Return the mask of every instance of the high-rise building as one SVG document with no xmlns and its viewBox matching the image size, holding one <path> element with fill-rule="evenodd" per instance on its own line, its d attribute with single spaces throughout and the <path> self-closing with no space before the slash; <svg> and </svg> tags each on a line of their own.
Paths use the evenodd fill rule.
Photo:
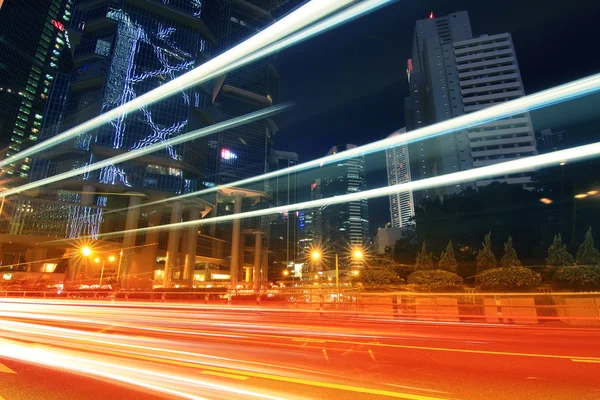
<svg viewBox="0 0 600 400">
<path fill-rule="evenodd" d="M 196 2 L 165 4 L 148 1 L 133 2 L 104 0 L 92 2 L 82 1 L 77 3 L 69 31 L 73 43 L 75 68 L 72 74 L 61 131 L 77 125 L 106 111 L 119 106 L 189 71 L 210 56 L 210 34 L 203 30 L 200 15 L 201 7 Z M 185 90 L 154 104 L 145 106 L 139 112 L 131 113 L 44 154 L 34 172 L 36 178 L 52 175 L 112 156 L 131 151 L 156 143 L 165 143 L 164 149 L 147 158 L 140 158 L 123 164 L 107 166 L 80 178 L 105 192 L 135 188 L 175 194 L 196 190 L 200 187 L 205 160 L 198 143 L 191 142 L 174 146 L 169 145 L 168 140 L 191 129 L 193 109 L 197 106 L 198 90 Z M 43 137 L 55 135 L 55 130 L 48 130 Z"/>
<path fill-rule="evenodd" d="M 454 42 L 453 44 L 462 109 L 458 111 L 467 114 L 504 102 L 523 97 L 525 93 L 511 36 L 508 32 L 494 35 L 485 35 L 472 39 Z M 461 170 L 489 165 L 508 160 L 537 154 L 534 131 L 529 113 L 522 113 L 505 119 L 467 129 L 456 135 L 459 143 L 448 152 L 457 165 L 460 161 Z M 476 186 L 483 186 L 495 181 L 499 181 L 514 184 L 529 184 L 532 178 L 527 174 L 516 174 L 477 181 Z M 468 144 L 470 151 L 459 151 Z"/>
<path fill-rule="evenodd" d="M 415 28 L 412 55 L 407 68 L 410 92 L 405 101 L 405 114 L 408 131 L 412 130 L 523 96 L 524 92 L 510 33 L 473 38 L 467 12 L 457 12 L 444 17 L 436 17 L 432 14 L 429 18 L 417 21 Z M 507 119 L 444 135 L 409 145 L 412 179 L 416 180 L 461 171 L 510 159 L 535 154 L 535 143 L 530 117 L 525 113 Z M 501 177 L 447 187 L 421 191 L 416 194 L 416 201 L 430 196 L 456 193 L 465 187 L 471 185 L 481 186 L 497 180 L 510 183 L 525 184 L 531 180 L 527 175 Z"/>
<path fill-rule="evenodd" d="M 298 232 L 297 255 L 297 260 L 302 261 L 307 259 L 309 251 L 315 246 L 315 230 L 313 217 L 314 215 L 314 210 L 301 210 L 297 212 L 298 218 Z"/>
<path fill-rule="evenodd" d="M 389 186 L 410 182 L 411 178 L 410 163 L 408 149 L 407 145 L 403 145 L 385 150 L 388 181 Z M 412 218 L 414 217 L 414 203 L 412 190 L 408 190 L 390 194 L 390 215 L 392 228 L 402 228 L 413 224 Z M 406 132 L 406 127 L 392 134 L 392 137 Z"/>
<path fill-rule="evenodd" d="M 271 218 L 270 225 L 268 242 L 273 268 L 281 267 L 285 268 L 290 262 L 295 262 L 298 251 L 297 249 L 298 237 L 298 225 L 299 213 L 293 212 L 288 212 L 275 215 Z M 284 174 L 274 178 L 270 185 L 273 193 L 272 202 L 275 206 L 282 206 L 297 203 L 297 190 L 296 173 Z M 270 170 L 275 171 L 282 170 L 294 166 L 298 164 L 298 153 L 274 150 L 270 159 L 271 166 Z"/>
<path fill-rule="evenodd" d="M 355 248 L 362 248 L 370 244 L 370 234 L 368 216 L 368 204 L 366 199 L 362 199 L 338 204 L 331 204 L 320 208 L 320 216 L 322 227 L 322 247 L 326 248 L 332 248 L 339 251 Z M 327 198 L 360 192 L 366 190 L 366 182 L 363 157 L 354 157 L 320 169 L 321 177 L 320 194 L 323 198 Z M 328 155 L 355 148 L 354 144 L 348 144 L 343 146 L 333 146 Z"/>
<path fill-rule="evenodd" d="M 238 127 L 220 134 L 176 145 L 170 144 L 170 139 L 190 131 L 273 104 L 278 99 L 278 79 L 270 57 L 248 65 L 198 86 L 180 91 L 162 100 L 125 115 L 36 156 L 30 179 L 41 179 L 154 144 L 163 144 L 161 150 L 117 165 L 112 165 L 46 186 L 40 198 L 20 197 L 15 199 L 9 235 L 39 234 L 71 238 L 87 235 L 97 236 L 101 232 L 126 230 L 199 218 L 209 212 L 222 214 L 240 211 L 264 206 L 269 189 L 265 182 L 258 183 L 259 191 L 236 192 L 220 190 L 216 199 L 190 198 L 141 209 L 132 206 L 147 200 L 154 201 L 267 172 L 272 136 L 277 130 L 276 117 Z M 232 2 L 227 0 L 156 1 L 152 0 L 78 0 L 67 30 L 58 38 L 72 44 L 74 69 L 69 77 L 68 90 L 63 80 L 53 90 L 53 102 L 46 108 L 49 119 L 41 133 L 41 139 L 49 138 L 136 98 L 187 72 L 245 39 L 271 22 L 270 1 L 250 0 Z M 245 239 L 264 238 L 266 218 L 244 220 L 241 232 L 234 234 L 233 224 L 219 224 L 219 229 L 199 238 L 196 226 L 186 232 L 187 244 L 182 242 L 179 231 L 155 232 L 144 235 L 123 234 L 123 277 L 140 272 L 147 281 L 154 267 L 155 280 L 159 279 L 157 261 L 165 265 L 161 279 L 168 287 L 172 280 L 189 279 L 195 261 L 203 260 L 213 268 L 228 267 L 228 245 L 233 258 L 233 241 L 239 242 L 235 249 L 240 271 L 246 267 Z M 251 257 L 256 265 L 266 259 L 257 245 Z M 127 213 L 105 211 L 127 208 Z M 56 21 L 56 29 L 62 32 L 63 24 Z M 215 237 L 220 239 L 199 244 Z"/>
<path fill-rule="evenodd" d="M 411 131 L 456 116 L 450 104 L 453 96 L 456 101 L 457 85 L 451 88 L 447 78 L 453 74 L 453 72 L 452 42 L 472 38 L 471 26 L 467 12 L 457 12 L 444 17 L 435 17 L 432 13 L 429 18 L 417 21 L 415 25 L 411 58 L 407 61 L 407 75 L 409 82 L 409 95 L 405 100 L 405 118 L 407 131 Z M 459 171 L 453 162 L 448 163 L 448 157 L 444 157 L 446 149 L 456 145 L 456 138 L 452 135 L 445 135 L 439 138 L 434 138 L 413 143 L 408 146 L 410 156 L 412 180 L 426 179 L 433 176 Z M 437 189 L 427 189 L 415 193 L 415 201 L 434 195 L 447 193 Z"/>
<path fill-rule="evenodd" d="M 323 242 L 323 228 L 322 211 L 321 207 L 317 207 L 312 209 L 309 211 L 312 218 L 313 226 L 313 238 L 312 236 L 314 246 L 321 246 Z M 311 185 L 311 200 L 318 200 L 323 198 L 322 189 L 322 178 L 317 178 Z"/>
<path fill-rule="evenodd" d="M 268 161 L 273 145 L 273 138 L 278 130 L 277 117 L 272 117 L 212 135 L 208 140 L 209 155 L 206 173 L 209 183 L 219 185 L 266 173 L 269 168 Z M 203 118 L 220 120 L 246 114 L 279 102 L 279 77 L 273 63 L 274 57 L 270 56 L 238 68 L 215 80 L 207 97 L 201 100 L 205 104 L 204 113 L 211 115 Z M 276 2 L 269 0 L 247 0 L 241 1 L 209 0 L 202 2 L 203 13 L 207 25 L 217 41 L 213 46 L 214 56 L 236 45 L 263 28 L 267 24 L 274 20 L 270 12 Z M 251 185 L 252 189 L 269 191 L 264 182 L 258 182 Z"/>
<path fill-rule="evenodd" d="M 72 0 L 4 0 L 0 4 L 0 158 L 5 158 L 35 144 L 39 141 L 44 119 L 44 108 L 48 99 L 53 82 L 64 63 L 63 53 L 70 43 L 65 28 L 71 18 Z M 2 167 L 3 181 L 16 185 L 29 179 L 32 161 L 29 157 L 13 164 Z"/>
</svg>

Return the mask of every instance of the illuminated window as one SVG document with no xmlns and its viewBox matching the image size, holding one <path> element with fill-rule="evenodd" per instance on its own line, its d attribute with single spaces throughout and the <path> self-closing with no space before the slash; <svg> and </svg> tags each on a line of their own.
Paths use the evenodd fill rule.
<svg viewBox="0 0 600 400">
<path fill-rule="evenodd" d="M 54 272 L 57 266 L 57 264 L 55 263 L 44 263 L 42 267 L 41 272 L 51 273 Z"/>
<path fill-rule="evenodd" d="M 236 154 L 232 152 L 228 149 L 222 149 L 221 152 L 221 158 L 224 160 L 233 160 L 238 158 L 237 154 Z"/>
<path fill-rule="evenodd" d="M 181 169 L 173 168 L 169 167 L 168 170 L 168 175 L 180 177 L 178 176 L 182 176 L 182 171 Z"/>
</svg>

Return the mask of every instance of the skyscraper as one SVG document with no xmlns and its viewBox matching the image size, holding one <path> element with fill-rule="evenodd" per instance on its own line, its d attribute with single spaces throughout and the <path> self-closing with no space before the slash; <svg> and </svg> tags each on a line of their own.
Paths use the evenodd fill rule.
<svg viewBox="0 0 600 400">
<path fill-rule="evenodd" d="M 274 215 L 270 221 L 270 229 L 268 243 L 271 254 L 271 260 L 275 268 L 280 267 L 285 268 L 289 262 L 295 261 L 297 254 L 298 223 L 299 213 L 293 212 L 288 212 Z M 271 184 L 273 194 L 272 203 L 276 206 L 282 206 L 297 203 L 297 188 L 296 173 L 286 174 L 274 178 Z M 282 170 L 294 166 L 298 164 L 298 153 L 274 150 L 270 159 L 271 171 Z"/>
<path fill-rule="evenodd" d="M 259 61 L 198 86 L 180 91 L 162 100 L 125 115 L 36 156 L 31 178 L 38 179 L 51 176 L 154 144 L 162 144 L 161 150 L 117 165 L 112 165 L 46 186 L 42 198 L 15 198 L 10 235 L 22 235 L 43 231 L 43 235 L 76 238 L 83 235 L 96 236 L 100 233 L 197 219 L 211 210 L 232 213 L 242 200 L 232 203 L 233 194 L 223 192 L 219 199 L 188 198 L 142 209 L 134 207 L 146 200 L 158 200 L 263 173 L 267 170 L 267 158 L 277 126 L 274 118 L 239 127 L 215 136 L 176 145 L 171 144 L 170 139 L 193 130 L 270 105 L 277 100 L 278 82 L 275 71 L 268 59 Z M 42 138 L 48 138 L 121 105 L 187 72 L 252 35 L 272 20 L 264 1 L 192 0 L 188 1 L 120 0 L 80 0 L 76 4 L 68 29 L 75 67 L 70 76 L 65 96 L 65 84 L 58 85 L 48 114 L 54 123 L 47 124 L 41 133 Z M 127 233 L 123 235 L 123 276 L 140 272 L 147 280 L 158 260 L 165 263 L 164 285 L 169 286 L 172 279 L 189 279 L 197 258 L 197 226 L 186 232 L 187 244 L 182 243 L 179 230 L 141 235 Z M 203 254 L 220 267 L 229 264 L 223 244 L 232 239 L 230 223 L 222 232 L 210 232 L 209 237 L 220 237 L 219 243 L 204 243 L 209 254 L 215 246 L 217 256 Z M 260 207 L 266 195 L 260 194 L 244 202 L 245 207 Z M 258 237 L 262 237 L 262 221 L 246 220 Z M 128 208 L 127 213 L 105 215 L 105 210 Z M 244 241 L 238 249 L 243 266 Z M 267 189 L 262 181 L 260 190 Z"/>
<path fill-rule="evenodd" d="M 61 126 L 61 132 L 127 102 L 192 69 L 210 55 L 208 41 L 211 35 L 203 30 L 200 15 L 201 7 L 196 2 L 165 4 L 146 1 L 134 2 L 102 1 L 77 3 L 69 31 L 74 47 L 74 68 L 66 103 L 66 116 Z M 189 130 L 192 110 L 196 106 L 197 90 L 186 90 L 154 104 L 142 107 L 141 111 L 125 115 L 61 146 L 60 150 L 47 152 L 40 158 L 36 176 L 52 175 L 112 156 L 131 151 L 156 143 L 164 143 L 164 149 L 145 159 L 140 158 L 120 165 L 110 165 L 80 178 L 101 191 L 109 191 L 137 188 L 176 194 L 197 190 L 204 166 L 204 155 L 193 142 L 175 146 L 169 145 L 169 139 Z M 43 132 L 45 137 L 55 135 L 54 131 Z"/>
<path fill-rule="evenodd" d="M 208 140 L 209 155 L 206 173 L 208 181 L 216 185 L 230 183 L 237 180 L 266 173 L 269 169 L 268 160 L 273 146 L 274 136 L 278 130 L 277 117 L 272 117 L 212 135 Z M 269 56 L 236 69 L 214 80 L 210 92 L 204 101 L 203 119 L 220 120 L 242 115 L 277 103 L 279 99 L 279 78 L 273 63 L 274 56 Z M 207 26 L 217 40 L 213 47 L 213 54 L 216 55 L 236 45 L 263 28 L 267 24 L 274 20 L 270 12 L 275 3 L 270 0 L 248 0 L 242 1 L 208 0 L 201 3 Z M 258 190 L 268 190 L 261 181 L 249 187 Z"/>
<path fill-rule="evenodd" d="M 388 186 L 410 182 L 411 178 L 410 161 L 407 145 L 403 145 L 386 150 L 386 161 L 388 181 Z M 411 220 L 414 216 L 414 203 L 412 190 L 407 190 L 390 195 L 390 215 L 392 228 L 402 228 L 412 224 Z M 406 132 L 405 127 L 392 135 L 398 135 Z"/>
<path fill-rule="evenodd" d="M 39 139 L 44 121 L 44 109 L 52 84 L 63 61 L 63 54 L 69 45 L 68 35 L 65 31 L 65 26 L 71 18 L 71 0 L 5 0 L 0 3 L 0 153 L 0 158 L 7 157 L 37 143 Z M 32 159 L 28 158 L 2 168 L 3 178 L 10 184 L 16 185 L 29 179 Z"/>
<path fill-rule="evenodd" d="M 338 204 L 332 204 L 321 207 L 320 216 L 322 227 L 322 246 L 326 248 L 332 248 L 338 251 L 356 247 L 362 248 L 370 243 L 370 236 L 368 216 L 368 205 L 365 199 Z M 355 157 L 321 168 L 321 176 L 320 193 L 323 198 L 327 198 L 364 191 L 366 187 L 366 182 L 363 157 Z M 327 155 L 333 154 L 357 147 L 351 143 L 343 146 L 333 146 Z"/>
<path fill-rule="evenodd" d="M 509 32 L 495 35 L 485 35 L 472 39 L 454 42 L 453 46 L 457 72 L 457 80 L 460 87 L 460 95 L 462 99 L 462 112 L 466 114 L 500 103 L 523 97 L 525 93 L 519 70 L 513 42 Z M 505 119 L 467 129 L 457 134 L 458 143 L 448 151 L 456 165 L 460 162 L 461 170 L 493 164 L 511 159 L 530 156 L 537 154 L 535 137 L 529 113 L 522 113 Z M 495 181 L 499 181 L 514 184 L 528 184 L 532 178 L 525 173 L 477 181 L 476 186 L 483 186 Z M 454 78 L 447 83 L 454 84 Z M 465 148 L 468 143 L 470 152 Z"/>
<path fill-rule="evenodd" d="M 322 211 L 321 207 L 317 207 L 310 210 L 311 217 L 313 225 L 312 232 L 313 245 L 317 246 L 321 246 L 323 242 L 323 226 Z M 323 198 L 322 189 L 322 178 L 317 178 L 311 185 L 311 200 L 317 200 Z"/>
<path fill-rule="evenodd" d="M 412 57 L 407 63 L 407 74 L 410 92 L 405 101 L 405 118 L 408 132 L 459 115 L 452 112 L 455 108 L 449 106 L 450 101 L 457 93 L 456 87 L 450 88 L 447 76 L 452 76 L 454 61 L 450 54 L 452 50 L 452 42 L 472 38 L 468 12 L 457 12 L 444 17 L 435 18 L 432 13 L 429 18 L 416 21 L 413 38 Z M 412 181 L 458 171 L 453 162 L 448 163 L 444 153 L 448 147 L 456 146 L 456 138 L 451 134 L 410 144 L 408 147 L 410 156 Z M 415 192 L 415 201 L 434 195 L 449 193 L 435 188 Z M 461 189 L 456 187 L 452 192 Z"/>
<path fill-rule="evenodd" d="M 405 101 L 405 112 L 408 131 L 524 96 L 523 87 L 510 34 L 473 37 L 467 12 L 457 12 L 441 18 L 433 17 L 417 21 L 415 26 L 412 56 L 408 63 L 407 71 L 409 80 L 410 94 Z M 525 113 L 508 119 L 441 136 L 409 145 L 412 178 L 416 180 L 466 170 L 512 158 L 535 154 L 535 141 L 529 115 Z M 522 175 L 502 177 L 431 190 L 425 190 L 417 193 L 417 201 L 424 197 L 456 193 L 468 185 L 485 185 L 495 180 L 521 184 L 529 182 L 530 178 Z"/>
</svg>

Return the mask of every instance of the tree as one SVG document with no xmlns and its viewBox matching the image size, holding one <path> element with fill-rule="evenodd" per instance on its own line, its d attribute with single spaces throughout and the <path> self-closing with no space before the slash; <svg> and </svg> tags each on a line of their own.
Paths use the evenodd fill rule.
<svg viewBox="0 0 600 400">
<path fill-rule="evenodd" d="M 512 236 L 509 235 L 508 241 L 504 243 L 504 253 L 502 257 L 500 262 L 502 267 L 506 267 L 521 266 L 521 264 L 518 258 L 516 251 L 513 246 L 512 240 Z"/>
<path fill-rule="evenodd" d="M 583 242 L 580 246 L 577 253 L 576 257 L 576 261 L 578 265 L 591 265 L 600 264 L 600 253 L 594 246 L 594 242 L 592 234 L 592 230 L 590 226 L 586 233 L 585 238 Z"/>
<path fill-rule="evenodd" d="M 482 248 L 477 255 L 476 259 L 477 263 L 477 271 L 478 273 L 487 269 L 496 268 L 497 261 L 491 247 L 491 231 L 484 237 L 484 241 L 482 244 Z"/>
<path fill-rule="evenodd" d="M 572 255 L 568 252 L 566 245 L 562 243 L 562 238 L 560 233 L 554 236 L 553 242 L 550 246 L 548 250 L 548 256 L 546 259 L 546 264 L 550 266 L 562 267 L 563 266 L 572 266 L 574 263 L 574 259 Z"/>
<path fill-rule="evenodd" d="M 424 240 L 423 242 L 421 250 L 418 254 L 416 260 L 415 266 L 415 270 L 433 270 L 433 253 L 427 253 L 426 248 L 426 244 Z"/>
<path fill-rule="evenodd" d="M 455 258 L 453 246 L 451 240 L 449 240 L 448 244 L 445 250 L 441 254 L 438 266 L 441 269 L 450 272 L 457 273 L 457 262 Z"/>
</svg>

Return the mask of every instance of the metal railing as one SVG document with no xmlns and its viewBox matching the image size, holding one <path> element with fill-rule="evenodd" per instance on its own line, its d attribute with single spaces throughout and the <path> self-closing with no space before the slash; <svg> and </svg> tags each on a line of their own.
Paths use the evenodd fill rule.
<svg viewBox="0 0 600 400">
<path fill-rule="evenodd" d="M 236 309 L 252 307 L 277 312 L 317 312 L 324 317 L 347 317 L 371 320 L 438 321 L 504 324 L 537 324 L 558 323 L 562 325 L 600 325 L 600 292 L 584 293 L 441 293 L 437 294 L 407 292 L 369 293 L 350 288 L 339 289 L 325 288 L 247 289 L 229 290 L 222 288 L 181 291 L 173 290 L 138 291 L 82 290 L 65 291 L 47 290 L 0 290 L 0 299 L 48 299 L 104 301 L 130 306 L 138 302 L 145 302 L 168 304 L 184 307 L 195 307 L 199 305 L 232 306 Z M 218 308 L 226 311 L 228 307 Z"/>
</svg>

